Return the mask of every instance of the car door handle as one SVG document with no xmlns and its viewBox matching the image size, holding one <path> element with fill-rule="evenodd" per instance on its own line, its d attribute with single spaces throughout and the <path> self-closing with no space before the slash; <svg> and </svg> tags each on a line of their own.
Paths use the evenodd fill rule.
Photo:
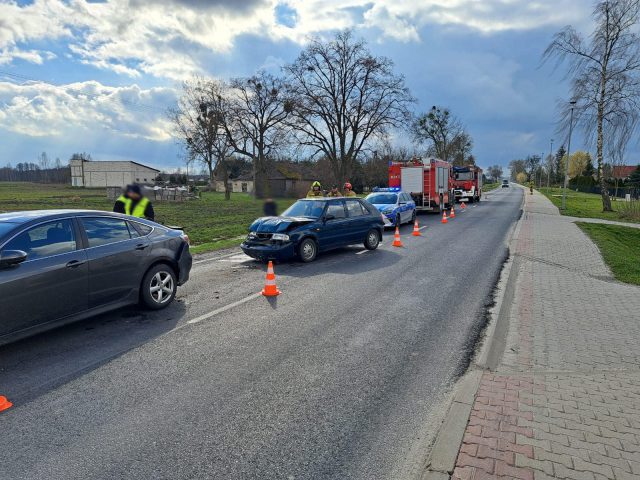
<svg viewBox="0 0 640 480">
<path fill-rule="evenodd" d="M 84 264 L 85 262 L 86 261 L 73 260 L 71 261 L 69 261 L 66 265 L 67 268 L 76 268 Z"/>
<path fill-rule="evenodd" d="M 142 243 L 137 245 L 136 245 L 135 249 L 138 250 L 142 250 L 146 249 L 149 245 L 150 244 Z"/>
</svg>

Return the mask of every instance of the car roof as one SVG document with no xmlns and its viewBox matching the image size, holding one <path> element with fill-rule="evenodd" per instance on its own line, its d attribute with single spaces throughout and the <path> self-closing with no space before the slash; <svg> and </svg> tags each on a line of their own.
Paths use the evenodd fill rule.
<svg viewBox="0 0 640 480">
<path fill-rule="evenodd" d="M 358 199 L 362 200 L 361 198 L 357 197 L 347 197 L 341 196 L 339 197 L 312 197 L 299 199 L 299 201 L 317 201 L 336 200 L 343 199 L 354 200 L 354 199 L 358 200 Z"/>
<path fill-rule="evenodd" d="M 20 211 L 4 213 L 0 213 L 0 222 L 4 222 L 21 224 L 40 219 L 53 218 L 63 216 L 83 214 L 111 214 L 111 212 L 92 210 L 70 209 L 56 209 L 52 210 L 42 210 Z"/>
</svg>

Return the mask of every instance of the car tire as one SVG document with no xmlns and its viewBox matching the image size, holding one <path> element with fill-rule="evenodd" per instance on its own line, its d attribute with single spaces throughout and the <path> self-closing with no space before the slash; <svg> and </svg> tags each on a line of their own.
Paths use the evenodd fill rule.
<svg viewBox="0 0 640 480">
<path fill-rule="evenodd" d="M 140 288 L 140 293 L 141 303 L 146 307 L 153 310 L 159 310 L 164 308 L 171 304 L 175 296 L 177 288 L 177 279 L 173 268 L 167 264 L 158 264 L 150 269 L 145 275 Z"/>
<path fill-rule="evenodd" d="M 413 210 L 410 224 L 415 224 L 416 219 L 417 215 L 416 210 Z"/>
<path fill-rule="evenodd" d="M 378 248 L 380 241 L 380 233 L 376 230 L 372 229 L 366 235 L 364 243 L 364 247 L 368 250 L 374 250 Z"/>
<path fill-rule="evenodd" d="M 304 238 L 300 243 L 298 247 L 298 252 L 300 259 L 303 263 L 309 263 L 315 260 L 317 256 L 318 250 L 317 243 L 313 239 L 309 238 Z"/>
<path fill-rule="evenodd" d="M 399 212 L 396 216 L 395 220 L 395 224 L 394 227 L 400 227 L 402 225 L 401 216 Z"/>
</svg>

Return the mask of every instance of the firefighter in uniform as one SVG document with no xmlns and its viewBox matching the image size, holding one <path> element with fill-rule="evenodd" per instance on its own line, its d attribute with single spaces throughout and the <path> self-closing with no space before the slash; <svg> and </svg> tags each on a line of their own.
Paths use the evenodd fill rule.
<svg viewBox="0 0 640 480">
<path fill-rule="evenodd" d="M 337 185 L 333 185 L 331 191 L 329 192 L 327 196 L 330 197 L 342 197 L 342 195 L 340 191 L 338 189 Z"/>
<path fill-rule="evenodd" d="M 134 184 L 126 187 L 125 191 L 116 201 L 113 208 L 113 212 L 134 216 L 134 217 L 145 218 L 153 221 L 155 216 L 152 204 L 151 203 L 148 198 L 143 195 L 139 186 Z"/>
<path fill-rule="evenodd" d="M 353 190 L 352 185 L 348 182 L 347 181 L 344 185 L 343 190 L 344 188 L 344 196 L 347 197 L 354 197 L 357 195 L 356 194 Z"/>
<path fill-rule="evenodd" d="M 310 189 L 307 194 L 307 198 L 322 197 L 324 196 L 321 185 L 322 184 L 318 181 L 314 181 Z"/>
</svg>

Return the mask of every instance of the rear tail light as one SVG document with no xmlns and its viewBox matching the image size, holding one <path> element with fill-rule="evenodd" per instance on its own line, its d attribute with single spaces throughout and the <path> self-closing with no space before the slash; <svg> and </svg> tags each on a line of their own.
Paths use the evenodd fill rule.
<svg viewBox="0 0 640 480">
<path fill-rule="evenodd" d="M 183 240 L 188 244 L 186 245 L 190 245 L 190 240 L 188 235 L 184 233 L 183 233 L 180 235 Z"/>
</svg>

